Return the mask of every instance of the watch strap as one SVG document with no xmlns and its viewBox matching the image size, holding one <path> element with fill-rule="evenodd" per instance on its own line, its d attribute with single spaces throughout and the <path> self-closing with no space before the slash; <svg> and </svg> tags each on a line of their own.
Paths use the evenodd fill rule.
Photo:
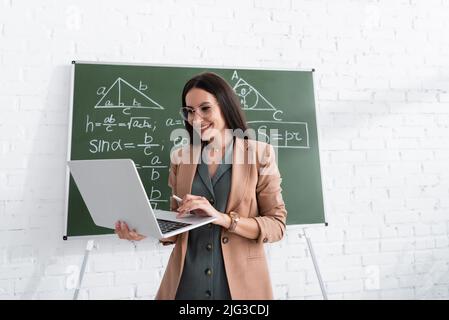
<svg viewBox="0 0 449 320">
<path fill-rule="evenodd" d="M 232 211 L 229 214 L 231 218 L 231 223 L 229 229 L 228 227 L 228 231 L 232 232 L 235 231 L 237 224 L 240 218 L 238 214 Z"/>
</svg>

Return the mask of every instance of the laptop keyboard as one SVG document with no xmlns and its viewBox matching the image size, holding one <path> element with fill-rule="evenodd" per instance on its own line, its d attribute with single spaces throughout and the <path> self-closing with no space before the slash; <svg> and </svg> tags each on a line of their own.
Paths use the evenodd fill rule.
<svg viewBox="0 0 449 320">
<path fill-rule="evenodd" d="M 178 222 L 165 220 L 161 219 L 157 219 L 158 223 L 162 233 L 166 233 L 185 227 L 190 225 L 192 224 Z"/>
</svg>

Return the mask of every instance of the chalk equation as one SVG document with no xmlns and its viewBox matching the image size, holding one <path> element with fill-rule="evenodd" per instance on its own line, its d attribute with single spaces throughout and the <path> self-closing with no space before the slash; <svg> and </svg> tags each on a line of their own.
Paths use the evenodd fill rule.
<svg viewBox="0 0 449 320">
<path fill-rule="evenodd" d="M 258 140 L 261 141 L 272 144 L 275 148 L 298 149 L 310 149 L 308 126 L 306 122 L 291 122 L 269 121 L 248 121 L 248 123 L 257 133 Z"/>
<path fill-rule="evenodd" d="M 117 122 L 114 114 L 111 114 L 104 118 L 102 122 L 95 122 L 91 120 L 91 116 L 88 114 L 86 115 L 85 130 L 86 133 L 90 132 L 94 132 L 95 128 L 104 128 L 106 132 L 113 132 L 115 128 L 125 128 L 129 130 L 136 129 L 148 129 L 154 132 L 157 127 L 155 122 L 151 120 L 151 117 L 129 117 L 126 122 Z"/>
<path fill-rule="evenodd" d="M 239 98 L 243 109 L 246 110 L 257 110 L 276 111 L 276 108 L 256 89 L 252 86 L 247 83 L 244 79 L 240 78 L 234 86 L 233 89 Z"/>
<path fill-rule="evenodd" d="M 123 114 L 129 115 L 131 109 L 142 108 L 151 109 L 164 110 L 164 107 L 153 99 L 148 96 L 144 91 L 148 90 L 148 86 L 140 81 L 137 88 L 119 76 L 109 88 L 105 86 L 99 87 L 96 92 L 101 97 L 96 104 L 94 108 L 122 108 Z"/>
<path fill-rule="evenodd" d="M 240 76 L 236 70 L 233 73 L 231 80 L 236 82 L 233 87 L 234 91 L 239 98 L 243 110 L 252 118 L 254 118 L 253 113 L 259 118 L 263 118 L 263 120 L 246 121 L 250 127 L 256 130 L 259 140 L 272 144 L 275 148 L 300 149 L 310 149 L 308 124 L 304 122 L 283 121 L 283 115 L 284 113 L 281 108 L 277 107 L 271 102 L 256 88 Z"/>
</svg>

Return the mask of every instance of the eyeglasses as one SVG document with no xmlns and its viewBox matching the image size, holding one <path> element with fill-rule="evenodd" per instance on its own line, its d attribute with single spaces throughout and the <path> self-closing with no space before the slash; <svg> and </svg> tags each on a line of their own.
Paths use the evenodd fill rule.
<svg viewBox="0 0 449 320">
<path fill-rule="evenodd" d="M 181 107 L 180 114 L 184 120 L 188 121 L 192 121 L 194 118 L 194 114 L 197 113 L 202 119 L 207 118 L 211 116 L 212 112 L 212 105 L 203 105 L 197 108 L 185 107 Z"/>
</svg>

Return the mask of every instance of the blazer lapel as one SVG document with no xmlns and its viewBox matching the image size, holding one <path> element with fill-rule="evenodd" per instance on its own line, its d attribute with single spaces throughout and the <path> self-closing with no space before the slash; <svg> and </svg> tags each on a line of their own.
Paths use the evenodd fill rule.
<svg viewBox="0 0 449 320">
<path fill-rule="evenodd" d="M 222 163 L 224 164 L 220 164 L 215 174 L 211 180 L 212 182 L 212 186 L 215 186 L 216 184 L 219 180 L 226 172 L 232 168 L 231 164 Z"/>
<path fill-rule="evenodd" d="M 190 194 L 193 181 L 197 168 L 198 162 L 201 155 L 201 146 L 193 146 L 188 149 L 189 155 L 185 158 L 189 159 L 189 163 L 183 163 L 182 161 L 179 167 L 179 172 L 177 178 L 177 188 L 178 196 L 182 198 L 187 194 Z"/>
<path fill-rule="evenodd" d="M 215 174 L 211 180 L 212 182 L 212 186 L 214 186 L 224 173 L 225 173 L 232 168 L 233 159 L 232 157 L 234 149 L 234 143 L 232 139 L 231 141 L 225 150 L 225 154 L 223 158 L 223 162 L 219 165 Z"/>
<path fill-rule="evenodd" d="M 247 163 L 248 146 L 246 141 L 240 138 L 235 138 L 233 157 L 232 168 L 232 175 L 231 188 L 226 208 L 226 212 L 229 212 L 233 210 L 238 206 L 242 199 L 245 192 L 246 186 L 248 181 L 250 169 L 250 164 Z"/>
<path fill-rule="evenodd" d="M 201 179 L 203 183 L 207 189 L 210 195 L 211 196 L 215 198 L 215 197 L 211 180 L 209 175 L 208 166 L 203 162 L 201 162 L 198 166 L 198 172 Z"/>
</svg>

